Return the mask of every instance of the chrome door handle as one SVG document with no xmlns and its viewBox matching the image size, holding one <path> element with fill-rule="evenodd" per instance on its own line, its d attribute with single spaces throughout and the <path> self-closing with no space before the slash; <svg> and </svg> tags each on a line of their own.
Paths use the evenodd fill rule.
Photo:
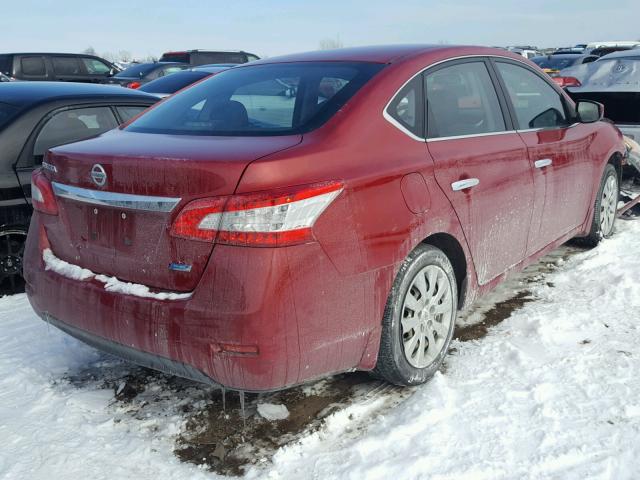
<svg viewBox="0 0 640 480">
<path fill-rule="evenodd" d="M 478 185 L 480 183 L 479 179 L 475 178 L 470 178 L 468 179 L 462 180 L 454 182 L 451 185 L 451 189 L 452 187 L 453 191 L 458 191 L 468 189 Z"/>
<path fill-rule="evenodd" d="M 534 164 L 536 168 L 543 168 L 551 165 L 552 164 L 552 160 L 550 159 L 542 159 L 534 161 Z"/>
</svg>

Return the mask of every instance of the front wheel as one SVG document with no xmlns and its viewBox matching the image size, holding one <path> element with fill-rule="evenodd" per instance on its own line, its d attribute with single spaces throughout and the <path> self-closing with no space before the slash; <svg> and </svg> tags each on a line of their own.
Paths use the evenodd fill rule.
<svg viewBox="0 0 640 480">
<path fill-rule="evenodd" d="M 457 309 L 457 287 L 452 266 L 446 255 L 440 250 L 432 246 L 423 244 L 416 247 L 402 264 L 386 304 L 384 316 L 380 348 L 374 373 L 393 384 L 406 386 L 420 384 L 432 377 L 442 364 L 453 335 Z"/>
<path fill-rule="evenodd" d="M 604 238 L 608 238 L 612 235 L 617 214 L 617 207 L 619 195 L 619 190 L 618 173 L 613 165 L 607 163 L 602 177 L 597 197 L 595 202 L 593 219 L 591 229 L 588 236 L 576 239 L 579 243 L 589 247 L 595 247 Z"/>
</svg>

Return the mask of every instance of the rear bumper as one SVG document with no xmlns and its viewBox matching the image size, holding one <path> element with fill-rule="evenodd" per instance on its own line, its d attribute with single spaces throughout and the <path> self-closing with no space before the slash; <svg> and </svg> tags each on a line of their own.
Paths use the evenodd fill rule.
<svg viewBox="0 0 640 480">
<path fill-rule="evenodd" d="M 377 349 L 378 324 L 365 308 L 367 282 L 360 277 L 341 276 L 317 243 L 284 248 L 257 248 L 216 246 L 198 286 L 188 299 L 168 300 L 148 298 L 108 291 L 103 283 L 93 280 L 76 280 L 45 269 L 38 233 L 44 231 L 37 212 L 33 217 L 25 251 L 24 270 L 28 297 L 36 313 L 62 330 L 95 347 L 142 365 L 199 381 L 245 391 L 269 391 L 281 389 L 332 373 L 358 368 L 372 369 Z"/>
<path fill-rule="evenodd" d="M 199 382 L 209 384 L 215 384 L 212 379 L 190 365 L 157 355 L 152 354 L 123 345 L 89 333 L 85 331 L 66 324 L 46 313 L 42 313 L 41 316 L 43 320 L 79 340 L 95 348 L 123 359 L 139 365 L 163 372 L 168 374 L 190 379 Z"/>
</svg>

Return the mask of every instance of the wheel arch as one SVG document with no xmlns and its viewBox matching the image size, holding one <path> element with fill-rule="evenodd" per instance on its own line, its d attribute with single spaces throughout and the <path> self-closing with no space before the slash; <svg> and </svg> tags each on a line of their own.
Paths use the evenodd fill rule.
<svg viewBox="0 0 640 480">
<path fill-rule="evenodd" d="M 464 303 L 465 297 L 467 292 L 468 278 L 468 265 L 466 256 L 463 248 L 459 241 L 452 235 L 448 233 L 441 232 L 429 235 L 421 243 L 430 245 L 440 249 L 447 257 L 451 263 L 455 274 L 458 293 L 458 309 L 460 309 Z"/>
</svg>

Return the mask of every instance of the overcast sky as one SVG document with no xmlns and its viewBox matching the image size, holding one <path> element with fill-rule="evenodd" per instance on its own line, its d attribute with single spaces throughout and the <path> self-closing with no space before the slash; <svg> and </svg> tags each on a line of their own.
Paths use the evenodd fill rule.
<svg viewBox="0 0 640 480">
<path fill-rule="evenodd" d="M 7 0 L 0 35 L 0 49 L 5 52 L 34 51 L 80 52 L 91 45 L 99 54 L 127 50 L 137 56 L 160 55 L 163 51 L 194 48 L 209 49 L 241 49 L 265 56 L 316 49 L 323 38 L 338 38 L 346 46 L 400 43 L 435 43 L 497 45 L 530 44 L 541 47 L 564 46 L 593 41 L 640 39 L 640 0 L 554 0 L 531 0 L 524 2 L 496 0 L 457 0 L 453 2 L 430 0 L 315 0 L 238 0 L 234 1 L 196 0 L 163 1 L 159 0 L 38 0 Z"/>
</svg>

